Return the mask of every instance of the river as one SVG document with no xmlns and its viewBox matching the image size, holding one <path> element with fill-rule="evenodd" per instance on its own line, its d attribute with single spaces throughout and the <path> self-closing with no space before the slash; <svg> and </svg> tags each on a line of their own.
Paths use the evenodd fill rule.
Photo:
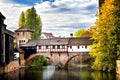
<svg viewBox="0 0 120 80">
<path fill-rule="evenodd" d="M 44 66 L 42 67 L 40 66 L 28 68 L 27 69 L 25 68 L 20 69 L 12 72 L 10 72 L 6 74 L 0 75 L 0 80 L 118 80 L 120 79 L 117 79 L 115 73 L 111 73 L 96 71 L 92 71 L 88 68 L 89 67 L 85 65 L 81 65 L 76 67 L 71 67 L 67 70 L 56 70 L 54 66 L 50 65 L 51 66 Z"/>
</svg>

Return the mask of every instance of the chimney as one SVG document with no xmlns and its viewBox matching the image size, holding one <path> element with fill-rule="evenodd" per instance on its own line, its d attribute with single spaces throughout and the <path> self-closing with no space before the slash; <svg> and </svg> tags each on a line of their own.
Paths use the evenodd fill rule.
<svg viewBox="0 0 120 80">
<path fill-rule="evenodd" d="M 73 33 L 70 33 L 70 37 L 73 37 Z"/>
</svg>

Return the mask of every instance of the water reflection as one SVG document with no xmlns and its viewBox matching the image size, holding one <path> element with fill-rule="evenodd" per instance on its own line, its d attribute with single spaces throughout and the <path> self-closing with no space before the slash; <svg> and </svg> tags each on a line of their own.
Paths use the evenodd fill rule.
<svg viewBox="0 0 120 80">
<path fill-rule="evenodd" d="M 54 73 L 55 71 L 55 67 L 53 66 L 48 66 L 44 69 L 43 74 L 43 80 L 50 79 Z"/>
<path fill-rule="evenodd" d="M 3 75 L 0 75 L 0 80 L 118 80 L 120 79 L 120 75 L 117 75 L 116 77 L 115 73 L 108 73 L 96 71 L 93 71 L 91 72 L 88 67 L 84 66 L 83 67 L 69 68 L 69 70 L 65 71 L 67 70 L 55 70 L 55 67 L 53 66 L 49 66 L 43 67 L 37 66 L 39 67 L 33 67 L 25 69 L 25 68 L 14 71 Z"/>
</svg>

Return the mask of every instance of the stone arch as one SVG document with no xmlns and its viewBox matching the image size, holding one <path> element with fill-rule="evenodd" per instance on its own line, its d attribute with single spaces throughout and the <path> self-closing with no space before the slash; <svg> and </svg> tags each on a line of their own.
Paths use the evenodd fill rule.
<svg viewBox="0 0 120 80">
<path fill-rule="evenodd" d="M 74 54 L 70 56 L 63 67 L 63 68 L 67 69 L 65 68 L 68 68 L 68 63 L 74 58 L 81 55 L 83 58 L 84 56 L 84 60 L 88 59 L 88 57 L 90 57 L 89 53 L 82 53 L 76 54 L 72 53 Z"/>
<path fill-rule="evenodd" d="M 51 60 L 54 65 L 54 63 L 49 55 L 44 55 L 44 52 L 43 54 L 41 53 L 34 53 L 32 54 L 26 59 L 25 66 L 29 67 L 31 62 L 35 57 L 39 56 L 43 56 L 50 60 L 50 62 Z"/>
</svg>

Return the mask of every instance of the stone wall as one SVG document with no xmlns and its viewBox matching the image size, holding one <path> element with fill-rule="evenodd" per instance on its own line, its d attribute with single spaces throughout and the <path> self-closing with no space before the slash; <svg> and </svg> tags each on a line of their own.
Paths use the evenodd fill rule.
<svg viewBox="0 0 120 80">
<path fill-rule="evenodd" d="M 24 53 L 21 53 L 20 56 L 20 67 L 25 67 L 25 64 Z"/>
<path fill-rule="evenodd" d="M 120 60 L 116 60 L 116 73 L 119 74 L 120 74 Z"/>
<path fill-rule="evenodd" d="M 19 61 L 17 60 L 13 60 L 15 61 L 11 61 L 8 65 L 5 65 L 5 73 L 16 70 L 17 69 L 19 69 Z"/>
<path fill-rule="evenodd" d="M 8 64 L 4 64 L 4 65 L 0 67 L 0 74 L 7 73 L 18 69 L 25 66 L 24 54 L 20 54 L 20 62 L 19 59 L 17 59 L 13 61 L 12 61 Z"/>
<path fill-rule="evenodd" d="M 116 60 L 116 74 L 117 72 L 116 76 L 116 80 L 120 80 L 120 60 Z"/>
<path fill-rule="evenodd" d="M 17 60 L 13 60 L 15 61 L 12 61 L 8 64 L 4 64 L 4 65 L 0 67 L 0 74 L 6 73 L 12 71 L 13 71 L 20 68 L 19 63 L 19 61 Z"/>
</svg>

